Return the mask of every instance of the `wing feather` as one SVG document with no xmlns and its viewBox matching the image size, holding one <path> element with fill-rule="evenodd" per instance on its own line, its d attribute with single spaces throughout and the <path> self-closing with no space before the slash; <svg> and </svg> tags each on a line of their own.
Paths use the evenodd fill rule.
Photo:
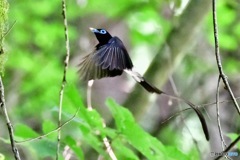
<svg viewBox="0 0 240 160">
<path fill-rule="evenodd" d="M 132 69 L 133 65 L 131 60 L 127 52 L 127 51 L 122 42 L 118 37 L 113 37 L 108 43 L 102 46 L 98 49 L 94 55 L 94 58 L 96 62 L 96 64 L 100 66 L 104 69 L 112 70 L 116 69 L 121 70 L 128 69 Z"/>
<path fill-rule="evenodd" d="M 79 71 L 81 79 L 83 80 L 87 80 L 98 79 L 105 77 L 112 77 L 116 76 L 121 75 L 124 69 L 132 69 L 133 65 L 131 60 L 127 52 L 127 51 L 122 42 L 118 37 L 113 37 L 108 43 L 98 48 L 94 51 L 88 55 L 83 58 L 79 65 L 80 67 Z"/>
</svg>

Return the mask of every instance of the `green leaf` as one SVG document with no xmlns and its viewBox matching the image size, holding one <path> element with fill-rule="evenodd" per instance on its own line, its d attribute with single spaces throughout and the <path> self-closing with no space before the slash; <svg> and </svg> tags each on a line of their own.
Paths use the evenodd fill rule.
<svg viewBox="0 0 240 160">
<path fill-rule="evenodd" d="M 135 148 L 148 159 L 151 160 L 168 159 L 180 159 L 185 160 L 189 158 L 175 147 L 169 146 L 171 147 L 166 147 L 158 140 L 154 137 L 153 137 L 148 133 L 143 130 L 135 121 L 131 113 L 125 108 L 117 104 L 114 100 L 110 99 L 109 98 L 106 102 L 114 118 L 116 126 L 121 135 L 126 139 L 128 143 L 132 145 Z"/>
<path fill-rule="evenodd" d="M 81 148 L 76 142 L 76 140 L 69 136 L 68 136 L 64 139 L 66 140 L 66 144 L 71 148 L 78 157 L 79 160 L 84 160 L 84 154 Z"/>
<path fill-rule="evenodd" d="M 57 128 L 57 125 L 51 121 L 49 120 L 45 120 L 42 125 L 42 129 L 44 134 L 45 134 Z"/>
<path fill-rule="evenodd" d="M 233 141 L 237 139 L 236 138 L 240 135 L 235 133 L 234 133 L 230 133 L 226 135 Z M 240 150 L 240 142 L 238 142 L 237 145 L 236 145 L 239 150 Z"/>
<path fill-rule="evenodd" d="M 112 113 L 113 117 L 114 117 L 117 128 L 120 132 L 120 133 L 124 135 L 127 141 L 135 148 L 139 151 L 150 160 L 154 160 L 165 159 L 165 148 L 160 141 L 150 135 L 146 132 L 135 122 L 133 117 L 131 113 L 126 109 L 121 106 L 118 105 L 114 100 L 110 99 L 108 99 L 106 103 Z"/>
<path fill-rule="evenodd" d="M 105 137 L 105 133 L 100 131 L 104 130 L 103 129 L 103 126 L 102 119 L 98 112 L 95 110 L 89 110 L 85 107 L 84 106 L 80 106 L 80 110 L 79 115 L 83 121 L 84 122 L 80 123 L 79 127 L 82 134 L 83 141 L 84 141 L 89 145 L 95 150 L 106 158 L 108 157 L 108 156 L 105 151 L 103 141 L 103 137 Z"/>
<path fill-rule="evenodd" d="M 40 140 L 36 140 L 38 141 L 31 142 L 31 146 L 33 147 L 35 152 L 36 152 L 36 155 L 42 158 L 47 157 L 54 157 L 56 153 L 56 146 L 57 146 L 56 142 L 52 142 L 48 140 L 42 139 Z"/>
<path fill-rule="evenodd" d="M 42 125 L 42 129 L 44 134 L 46 134 L 56 129 L 57 127 L 56 123 L 53 122 L 49 120 L 45 120 Z M 53 134 L 48 135 L 48 138 L 50 138 L 50 137 L 54 139 L 56 139 L 57 134 L 57 130 L 56 132 L 51 133 Z"/>
<path fill-rule="evenodd" d="M 82 134 L 83 140 L 84 141 L 100 154 L 104 156 L 104 157 L 108 157 L 104 149 L 104 144 L 103 144 L 101 136 L 100 136 L 98 131 L 96 130 L 94 131 L 90 126 L 84 125 L 80 125 L 79 127 Z"/>
<path fill-rule="evenodd" d="M 138 156 L 128 147 L 126 146 L 125 145 L 118 137 L 118 139 L 114 139 L 111 144 L 112 148 L 113 146 L 113 151 L 115 152 L 118 159 L 136 160 L 139 160 Z"/>
<path fill-rule="evenodd" d="M 15 136 L 23 138 L 34 138 L 38 136 L 39 134 L 33 130 L 33 129 L 26 125 L 22 124 L 17 124 L 15 128 Z"/>
</svg>

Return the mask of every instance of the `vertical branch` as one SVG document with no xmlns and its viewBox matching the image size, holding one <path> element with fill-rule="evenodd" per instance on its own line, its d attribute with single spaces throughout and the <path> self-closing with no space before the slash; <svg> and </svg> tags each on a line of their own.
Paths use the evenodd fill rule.
<svg viewBox="0 0 240 160">
<path fill-rule="evenodd" d="M 87 104 L 88 110 L 92 110 L 91 98 L 91 94 L 92 86 L 94 82 L 94 80 L 89 80 L 88 82 L 87 95 Z"/>
<path fill-rule="evenodd" d="M 16 160 L 21 160 L 18 149 L 17 149 L 14 138 L 13 128 L 8 115 L 5 103 L 4 92 L 4 88 L 1 76 L 0 77 L 0 106 L 3 112 L 3 114 L 5 117 L 6 123 L 8 128 L 10 140 L 12 149 L 15 159 Z"/>
<path fill-rule="evenodd" d="M 238 114 L 240 114 L 240 109 L 235 97 L 228 82 L 226 75 L 224 74 L 221 62 L 220 52 L 219 49 L 218 34 L 217 21 L 216 4 L 216 0 L 212 0 L 212 4 L 213 20 L 213 29 L 214 33 L 215 49 L 215 54 L 218 68 L 220 77 L 221 77 L 228 91 L 233 102 L 235 107 L 237 110 Z"/>
<path fill-rule="evenodd" d="M 222 131 L 221 126 L 220 119 L 219 104 L 219 86 L 221 78 L 221 76 L 219 76 L 217 86 L 216 101 L 216 106 L 217 118 L 218 128 L 220 136 L 220 137 L 222 144 L 222 150 L 224 150 L 226 146 L 226 144 L 224 140 Z"/>
<path fill-rule="evenodd" d="M 3 45 L 4 39 L 4 38 L 10 30 L 11 28 L 10 29 L 6 31 L 7 28 L 5 24 L 6 24 L 8 16 L 7 16 L 9 5 L 7 0 L 1 0 L 0 3 L 0 72 L 2 75 L 2 73 L 4 69 L 4 63 L 6 60 L 6 53 L 4 53 Z M 6 124 L 8 129 L 11 145 L 12 151 L 16 160 L 21 160 L 19 152 L 17 147 L 16 146 L 14 138 L 14 133 L 12 125 L 10 120 L 8 114 L 5 102 L 4 93 L 4 85 L 3 85 L 1 74 L 0 76 L 0 105 Z"/>
<path fill-rule="evenodd" d="M 185 122 L 185 120 L 181 112 L 179 112 L 181 120 L 182 120 L 184 126 L 185 126 L 191 137 L 191 139 L 192 139 L 195 146 L 199 155 L 201 155 L 200 149 L 199 149 L 197 140 L 195 139 L 189 128 Z M 172 76 L 170 76 L 169 79 L 171 85 L 173 89 L 175 95 L 179 96 L 179 93 L 174 81 Z M 181 105 L 179 102 L 180 101 L 176 101 L 178 102 L 179 109 L 182 110 L 182 106 Z"/>
<path fill-rule="evenodd" d="M 68 67 L 69 60 L 70 54 L 69 40 L 68 31 L 68 27 L 66 13 L 66 4 L 65 0 L 62 0 L 62 14 L 64 22 L 64 26 L 65 40 L 66 52 L 66 56 L 64 62 L 64 67 L 62 83 L 59 95 L 59 109 L 58 122 L 58 126 L 61 126 L 62 112 L 62 106 L 64 90 L 66 82 L 66 75 Z M 57 149 L 56 156 L 56 160 L 58 160 L 60 147 L 61 131 L 62 130 L 58 130 L 57 143 Z"/>
<path fill-rule="evenodd" d="M 117 158 L 115 154 L 107 137 L 105 135 L 103 138 L 103 142 L 106 148 L 106 152 L 107 152 L 111 159 L 112 160 L 117 160 Z M 87 108 L 90 112 L 91 111 L 93 110 L 91 100 L 91 94 L 92 86 L 94 82 L 94 80 L 90 80 L 88 81 L 87 96 Z M 102 124 L 104 128 L 106 128 L 106 124 L 103 119 Z M 100 159 L 101 156 L 100 155 L 98 159 Z"/>
</svg>

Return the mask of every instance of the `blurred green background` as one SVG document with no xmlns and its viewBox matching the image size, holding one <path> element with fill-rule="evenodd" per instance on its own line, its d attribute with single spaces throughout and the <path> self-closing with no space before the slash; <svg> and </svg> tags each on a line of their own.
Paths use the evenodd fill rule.
<svg viewBox="0 0 240 160">
<path fill-rule="evenodd" d="M 85 109 L 86 103 L 86 83 L 80 82 L 78 72 L 78 65 L 82 57 L 92 51 L 97 43 L 94 35 L 90 32 L 89 27 L 100 28 L 106 28 L 111 34 L 121 38 L 129 52 L 136 70 L 142 74 L 147 73 L 145 78 L 161 89 L 172 94 L 177 93 L 196 104 L 204 104 L 215 101 L 218 72 L 214 52 L 211 5 L 207 0 L 169 0 L 165 1 L 149 0 L 67 0 L 67 14 L 71 53 L 63 104 L 63 117 L 64 121 L 68 120 L 76 111 L 80 107 L 79 113 L 73 121 L 62 128 L 61 159 L 84 159 L 88 160 L 97 159 L 101 154 L 105 159 L 109 159 L 102 142 L 102 137 L 107 135 L 118 158 L 122 160 L 153 159 L 209 159 L 210 151 L 221 152 L 221 144 L 216 119 L 215 105 L 206 106 L 202 109 L 208 123 L 211 138 L 210 143 L 206 141 L 196 114 L 191 111 L 187 111 L 169 121 L 161 123 L 178 111 L 189 106 L 165 96 L 150 95 L 129 77 L 125 75 L 113 78 L 106 78 L 96 81 L 93 87 L 93 106 L 96 110 L 90 112 Z M 59 95 L 63 72 L 65 53 L 66 55 L 61 0 L 41 0 L 37 1 L 29 0 L 15 1 L 9 0 L 8 18 L 5 27 L 12 28 L 4 39 L 4 49 L 6 56 L 5 68 L 3 72 L 3 79 L 7 109 L 15 130 L 16 140 L 23 140 L 47 133 L 57 127 Z M 217 10 L 219 30 L 220 48 L 223 66 L 231 86 L 236 96 L 240 95 L 239 87 L 240 75 L 240 13 L 239 0 L 223 0 L 218 2 Z M 55 159 L 56 145 L 56 132 L 44 139 L 18 144 L 22 158 L 26 160 L 41 159 L 48 160 Z M 227 143 L 239 132 L 240 124 L 239 117 L 232 103 L 221 103 L 220 111 L 223 133 Z M 0 114 L 0 160 L 2 155 L 6 160 L 13 159 L 10 145 L 7 141 L 8 133 L 2 114 Z M 221 82 L 220 89 L 220 100 L 230 99 L 228 94 Z M 103 129 L 101 125 L 102 117 L 106 121 L 109 127 Z M 129 108 L 130 112 L 119 106 L 119 104 Z M 115 100 L 109 99 L 106 103 L 106 97 L 111 97 Z"/>
</svg>

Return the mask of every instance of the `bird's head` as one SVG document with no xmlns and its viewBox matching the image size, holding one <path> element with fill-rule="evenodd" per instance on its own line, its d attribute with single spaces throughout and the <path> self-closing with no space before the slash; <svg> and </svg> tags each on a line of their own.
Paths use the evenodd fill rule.
<svg viewBox="0 0 240 160">
<path fill-rule="evenodd" d="M 109 32 L 104 29 L 100 29 L 90 28 L 90 30 L 94 33 L 100 44 L 104 44 L 108 43 L 108 41 L 113 37 L 108 33 Z"/>
</svg>

